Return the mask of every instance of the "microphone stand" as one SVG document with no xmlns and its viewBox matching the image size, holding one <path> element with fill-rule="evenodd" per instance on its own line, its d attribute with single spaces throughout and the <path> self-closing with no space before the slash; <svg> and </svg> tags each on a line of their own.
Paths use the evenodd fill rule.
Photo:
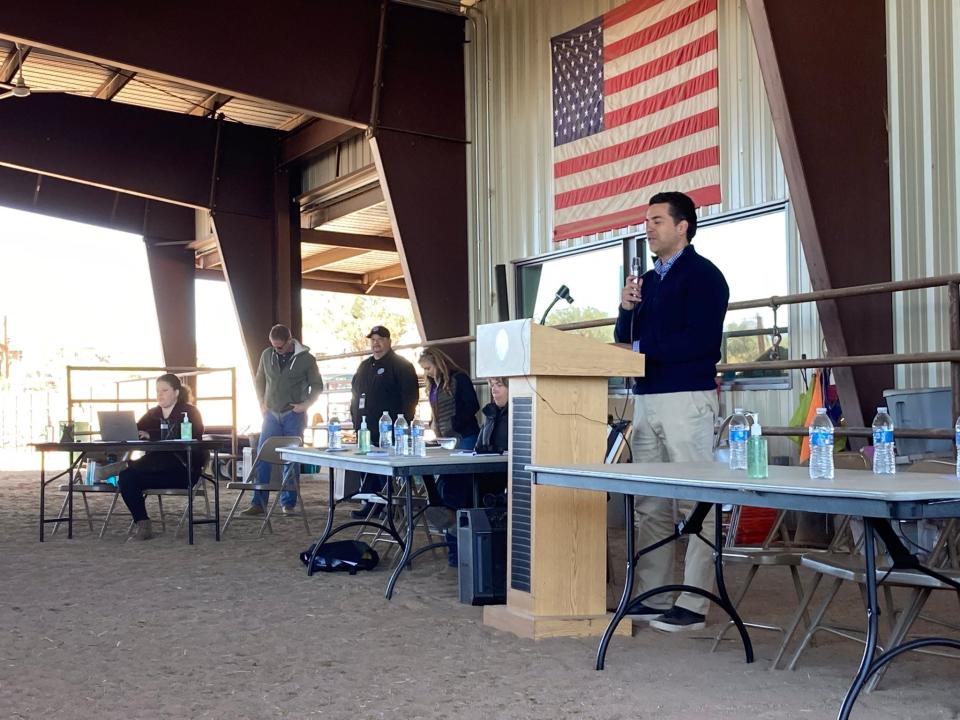
<svg viewBox="0 0 960 720">
<path fill-rule="evenodd" d="M 544 325 L 548 315 L 559 300 L 565 300 L 571 304 L 575 301 L 570 295 L 567 286 L 561 285 L 551 302 L 543 314 L 539 323 L 540 325 Z"/>
</svg>

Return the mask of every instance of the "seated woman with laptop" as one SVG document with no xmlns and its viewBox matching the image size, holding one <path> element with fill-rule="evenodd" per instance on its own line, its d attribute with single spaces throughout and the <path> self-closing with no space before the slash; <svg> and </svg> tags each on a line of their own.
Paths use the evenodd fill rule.
<svg viewBox="0 0 960 720">
<path fill-rule="evenodd" d="M 127 467 L 119 473 L 118 487 L 124 502 L 132 514 L 135 525 L 131 540 L 149 540 L 152 536 L 151 522 L 147 514 L 143 492 L 150 489 L 186 488 L 185 457 L 179 453 L 147 451 L 143 457 L 129 463 Z M 185 414 L 192 427 L 191 437 L 195 439 L 201 438 L 204 430 L 201 415 L 193 403 L 189 387 L 182 384 L 176 375 L 167 373 L 156 380 L 157 405 L 146 412 L 137 422 L 138 432 L 141 439 L 158 440 L 177 440 L 181 438 L 181 425 Z M 205 461 L 205 453 L 193 452 L 190 476 L 191 487 L 199 477 Z"/>
</svg>

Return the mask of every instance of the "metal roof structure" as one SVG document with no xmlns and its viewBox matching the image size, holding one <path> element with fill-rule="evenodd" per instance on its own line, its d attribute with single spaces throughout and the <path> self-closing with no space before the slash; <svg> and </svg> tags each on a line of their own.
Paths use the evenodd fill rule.
<svg viewBox="0 0 960 720">
<path fill-rule="evenodd" d="M 32 93 L 64 93 L 169 112 L 209 118 L 222 116 L 223 120 L 291 133 L 310 124 L 318 117 L 281 104 L 258 99 L 233 96 L 142 72 L 114 67 L 94 61 L 0 39 L 0 83 L 14 84 L 20 77 Z M 399 255 L 394 251 L 369 251 L 359 248 L 303 243 L 301 251 L 304 287 L 338 292 L 361 293 L 407 297 Z M 342 233 L 392 238 L 393 232 L 385 201 L 381 201 L 323 220 L 313 217 L 314 225 L 303 226 Z M 215 237 L 196 241 L 197 268 L 205 277 L 215 277 L 223 268 Z M 368 184 L 379 185 L 374 172 L 369 174 Z M 332 196 L 328 207 L 336 205 L 337 197 Z M 346 250 L 348 254 L 329 252 L 334 249 Z"/>
</svg>

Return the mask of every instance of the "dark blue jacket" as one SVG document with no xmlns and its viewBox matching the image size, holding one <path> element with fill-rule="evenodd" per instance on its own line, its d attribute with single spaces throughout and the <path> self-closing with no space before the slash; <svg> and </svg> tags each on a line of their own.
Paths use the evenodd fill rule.
<svg viewBox="0 0 960 720">
<path fill-rule="evenodd" d="M 674 263 L 662 281 L 655 269 L 643 274 L 640 303 L 631 312 L 620 308 L 615 330 L 615 340 L 622 343 L 639 342 L 638 350 L 645 355 L 645 377 L 636 379 L 634 389 L 635 394 L 653 394 L 716 389 L 716 364 L 720 359 L 724 319 L 729 299 L 729 289 L 721 272 L 708 260 L 697 254 L 692 245 L 688 245 Z"/>
</svg>

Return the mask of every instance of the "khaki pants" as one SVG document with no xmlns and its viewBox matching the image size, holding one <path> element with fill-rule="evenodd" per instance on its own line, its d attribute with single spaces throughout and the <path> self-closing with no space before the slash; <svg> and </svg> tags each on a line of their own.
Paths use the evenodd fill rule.
<svg viewBox="0 0 960 720">
<path fill-rule="evenodd" d="M 714 424 L 719 407 L 715 391 L 696 391 L 635 396 L 632 443 L 633 462 L 711 462 Z M 637 527 L 637 550 L 673 534 L 675 523 L 673 501 L 667 498 L 637 497 L 635 501 L 635 515 Z M 641 557 L 637 565 L 638 592 L 673 583 L 676 542 Z M 715 579 L 713 549 L 697 537 L 689 535 L 682 583 L 712 591 Z M 710 601 L 697 595 L 682 592 L 675 605 L 703 615 L 707 614 Z M 669 595 L 664 594 L 649 598 L 645 604 L 658 609 L 668 609 L 671 604 Z M 702 534 L 712 541 L 715 533 L 715 513 L 711 511 L 703 523 Z"/>
</svg>

